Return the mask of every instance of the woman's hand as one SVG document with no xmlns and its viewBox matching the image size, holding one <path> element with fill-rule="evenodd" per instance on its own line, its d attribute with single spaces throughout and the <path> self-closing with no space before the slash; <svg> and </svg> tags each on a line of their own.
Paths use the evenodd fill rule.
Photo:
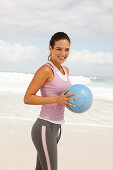
<svg viewBox="0 0 113 170">
<path fill-rule="evenodd" d="M 66 109 L 72 110 L 66 105 L 69 105 L 73 107 L 77 107 L 76 106 L 68 102 L 68 100 L 77 100 L 77 98 L 70 98 L 68 97 L 76 94 L 74 93 L 70 93 L 66 95 L 64 94 L 70 89 L 66 89 L 65 91 L 64 89 L 64 93 L 63 91 L 58 97 L 57 95 L 57 100 L 56 100 L 58 104 L 64 105 L 64 106 L 68 108 Z"/>
</svg>

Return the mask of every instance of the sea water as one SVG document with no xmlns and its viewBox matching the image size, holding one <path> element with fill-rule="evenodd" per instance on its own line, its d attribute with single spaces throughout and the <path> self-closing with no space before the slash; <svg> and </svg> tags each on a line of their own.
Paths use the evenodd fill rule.
<svg viewBox="0 0 113 170">
<path fill-rule="evenodd" d="M 72 84 L 81 84 L 85 85 L 90 88 L 93 94 L 93 103 L 90 109 L 87 111 L 83 113 L 74 113 L 65 108 L 65 122 L 68 124 L 75 125 L 88 126 L 113 127 L 113 78 L 105 77 L 101 77 L 75 76 L 70 76 L 70 81 L 71 79 Z M 35 120 L 38 116 L 40 112 L 41 106 L 39 105 L 28 105 L 24 104 L 23 99 L 27 88 L 33 77 L 33 74 L 24 73 L 8 72 L 0 72 L 0 118 L 3 119 L 16 119 L 26 121 L 35 121 Z M 40 95 L 40 89 L 37 93 L 37 95 Z"/>
</svg>

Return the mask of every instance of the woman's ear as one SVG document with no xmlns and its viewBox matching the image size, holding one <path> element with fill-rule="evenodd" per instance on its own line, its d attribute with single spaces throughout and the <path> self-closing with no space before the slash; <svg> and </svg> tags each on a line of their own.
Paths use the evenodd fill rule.
<svg viewBox="0 0 113 170">
<path fill-rule="evenodd" d="M 49 50 L 51 54 L 52 49 L 51 45 L 49 45 Z"/>
</svg>

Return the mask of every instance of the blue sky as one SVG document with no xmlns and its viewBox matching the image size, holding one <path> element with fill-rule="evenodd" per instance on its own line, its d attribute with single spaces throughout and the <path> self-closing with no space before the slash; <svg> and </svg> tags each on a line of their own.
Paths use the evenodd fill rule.
<svg viewBox="0 0 113 170">
<path fill-rule="evenodd" d="M 13 0 L 0 0 L 0 9 L 1 13 L 0 18 L 0 71 L 9 71 L 22 72 L 33 73 L 43 64 L 47 62 L 47 58 L 49 54 L 48 47 L 50 38 L 55 32 L 62 31 L 66 32 L 69 36 L 71 40 L 71 52 L 65 64 L 70 70 L 70 75 L 81 75 L 102 76 L 106 76 L 108 77 L 113 76 L 113 4 L 112 0 L 99 0 L 50 0 L 19 0 L 21 1 Z"/>
</svg>

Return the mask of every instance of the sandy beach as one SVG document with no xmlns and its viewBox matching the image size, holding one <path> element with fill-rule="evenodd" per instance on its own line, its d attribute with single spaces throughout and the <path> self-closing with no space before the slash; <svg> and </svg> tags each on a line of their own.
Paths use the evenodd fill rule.
<svg viewBox="0 0 113 170">
<path fill-rule="evenodd" d="M 0 0 L 0 170 L 35 170 L 37 156 L 37 152 L 32 140 L 31 131 L 35 121 L 39 116 L 48 120 L 59 121 L 58 123 L 65 122 L 62 126 L 62 131 L 60 140 L 58 144 L 58 168 L 47 168 L 50 170 L 113 170 L 113 0 L 63 0 L 64 1 L 56 0 L 21 0 Z M 53 151 L 54 145 L 51 141 L 50 147 L 46 147 L 45 132 L 48 138 L 47 144 L 51 140 L 50 136 L 51 134 L 50 129 L 43 127 L 40 134 L 43 140 L 42 144 L 45 152 L 46 159 L 43 158 L 44 162 L 47 160 L 47 166 L 50 167 L 49 160 L 54 163 L 56 156 Z M 70 101 L 75 107 L 76 111 L 68 109 Z M 63 91 L 69 89 L 69 93 L 75 93 L 75 95 L 68 95 Z M 51 151 L 52 153 L 51 159 L 47 158 Z M 84 91 L 83 85 L 89 88 Z M 72 85 L 77 85 L 74 89 Z M 73 97 L 78 100 L 72 100 Z"/>
<path fill-rule="evenodd" d="M 66 124 L 62 125 L 62 135 L 60 141 L 58 145 L 58 170 L 70 170 L 68 169 L 75 170 L 112 170 L 113 168 L 113 128 L 107 127 L 79 126 L 81 125 L 70 125 L 66 123 Z M 32 121 L 21 120 L 16 119 L 2 118 L 0 120 L 0 135 L 1 133 L 0 142 L 0 170 L 21 170 L 35 170 L 36 151 L 32 142 L 31 137 L 31 128 L 34 122 Z"/>
</svg>

